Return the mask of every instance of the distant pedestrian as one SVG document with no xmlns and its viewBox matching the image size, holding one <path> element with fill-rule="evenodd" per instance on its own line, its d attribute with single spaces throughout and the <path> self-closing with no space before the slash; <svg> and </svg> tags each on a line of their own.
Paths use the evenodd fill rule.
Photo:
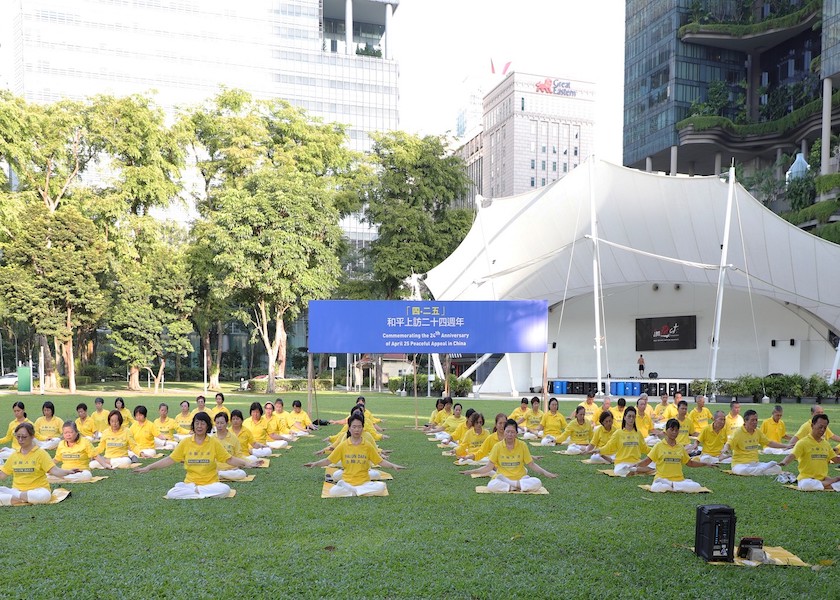
<svg viewBox="0 0 840 600">
<path fill-rule="evenodd" d="M 639 374 L 640 377 L 644 377 L 645 367 L 645 360 L 642 354 L 641 353 L 637 361 L 638 366 Z"/>
</svg>

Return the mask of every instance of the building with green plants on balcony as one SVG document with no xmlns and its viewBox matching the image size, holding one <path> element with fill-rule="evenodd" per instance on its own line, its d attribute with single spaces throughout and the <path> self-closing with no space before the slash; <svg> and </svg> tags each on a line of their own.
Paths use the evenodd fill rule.
<svg viewBox="0 0 840 600">
<path fill-rule="evenodd" d="M 836 143 L 831 140 L 831 125 L 840 125 L 840 95 L 833 94 L 831 78 L 840 74 L 840 3 L 835 0 L 626 0 L 624 164 L 630 167 L 673 174 L 709 175 L 723 172 L 733 160 L 739 169 L 739 177 L 765 204 L 780 212 L 809 205 L 817 192 L 832 198 L 831 190 L 840 186 Z M 811 164 L 810 189 L 785 195 L 784 174 L 800 151 Z"/>
</svg>

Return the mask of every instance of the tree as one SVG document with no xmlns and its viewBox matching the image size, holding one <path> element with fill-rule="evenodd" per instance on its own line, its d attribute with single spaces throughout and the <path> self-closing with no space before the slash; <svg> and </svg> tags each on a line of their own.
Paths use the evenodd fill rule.
<svg viewBox="0 0 840 600">
<path fill-rule="evenodd" d="M 365 219 L 379 228 L 379 237 L 370 245 L 369 254 L 373 263 L 373 276 L 386 298 L 398 297 L 403 282 L 410 274 L 427 272 L 449 255 L 464 238 L 472 222 L 472 211 L 451 208 L 452 201 L 466 193 L 469 183 L 462 160 L 446 152 L 443 138 L 434 136 L 418 137 L 400 131 L 386 134 L 371 134 L 374 141 L 372 157 L 377 173 L 376 179 L 368 189 Z"/>
<path fill-rule="evenodd" d="M 0 268 L 0 289 L 7 300 L 7 309 L 14 317 L 32 324 L 38 334 L 53 337 L 62 347 L 70 391 L 75 392 L 74 334 L 82 325 L 95 323 L 106 307 L 105 298 L 99 281 L 106 270 L 105 245 L 94 224 L 71 206 L 64 206 L 51 213 L 46 206 L 31 204 L 25 208 L 10 240 L 3 248 L 3 264 Z"/>
</svg>

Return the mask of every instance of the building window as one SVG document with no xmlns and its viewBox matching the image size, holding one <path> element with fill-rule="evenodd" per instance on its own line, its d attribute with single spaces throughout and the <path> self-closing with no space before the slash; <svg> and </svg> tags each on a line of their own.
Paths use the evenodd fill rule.
<svg viewBox="0 0 840 600">
<path fill-rule="evenodd" d="M 525 98 L 523 97 L 521 97 L 521 111 L 524 111 L 525 109 Z"/>
<path fill-rule="evenodd" d="M 531 165 L 531 169 L 535 169 L 536 162 L 535 159 L 531 159 L 530 163 Z"/>
<path fill-rule="evenodd" d="M 574 156 L 578 156 L 578 148 L 576 145 L 573 150 L 573 154 Z"/>
<path fill-rule="evenodd" d="M 546 185 L 546 180 L 547 179 L 543 178 L 541 180 L 541 185 L 544 186 Z"/>
<path fill-rule="evenodd" d="M 535 177 L 531 177 L 530 180 L 530 185 L 531 187 L 535 187 Z"/>
<path fill-rule="evenodd" d="M 541 170 L 544 171 L 546 170 L 546 161 L 542 160 L 544 161 L 541 161 Z"/>
<path fill-rule="evenodd" d="M 553 154 L 557 154 L 557 147 L 558 146 L 554 145 L 552 147 L 552 152 Z"/>
<path fill-rule="evenodd" d="M 553 162 L 552 163 L 552 170 L 553 172 L 557 172 L 557 162 L 555 161 Z"/>
<path fill-rule="evenodd" d="M 568 172 L 568 165 L 565 161 L 563 164 L 563 172 L 566 173 Z"/>
</svg>

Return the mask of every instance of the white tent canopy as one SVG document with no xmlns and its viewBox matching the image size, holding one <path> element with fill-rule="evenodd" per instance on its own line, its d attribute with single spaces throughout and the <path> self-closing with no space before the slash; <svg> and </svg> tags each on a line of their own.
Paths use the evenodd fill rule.
<svg viewBox="0 0 840 600">
<path fill-rule="evenodd" d="M 591 158 L 560 181 L 527 194 L 485 201 L 470 232 L 454 253 L 427 274 L 425 283 L 438 300 L 547 299 L 550 306 L 593 292 L 590 208 L 593 202 L 598 228 L 601 279 L 604 291 L 655 282 L 717 287 L 729 183 L 718 177 L 677 177 L 641 172 Z M 741 186 L 736 184 L 727 262 L 726 288 L 764 296 L 797 311 L 810 313 L 811 319 L 834 331 L 840 331 L 840 247 L 803 231 L 768 210 Z"/>
</svg>

